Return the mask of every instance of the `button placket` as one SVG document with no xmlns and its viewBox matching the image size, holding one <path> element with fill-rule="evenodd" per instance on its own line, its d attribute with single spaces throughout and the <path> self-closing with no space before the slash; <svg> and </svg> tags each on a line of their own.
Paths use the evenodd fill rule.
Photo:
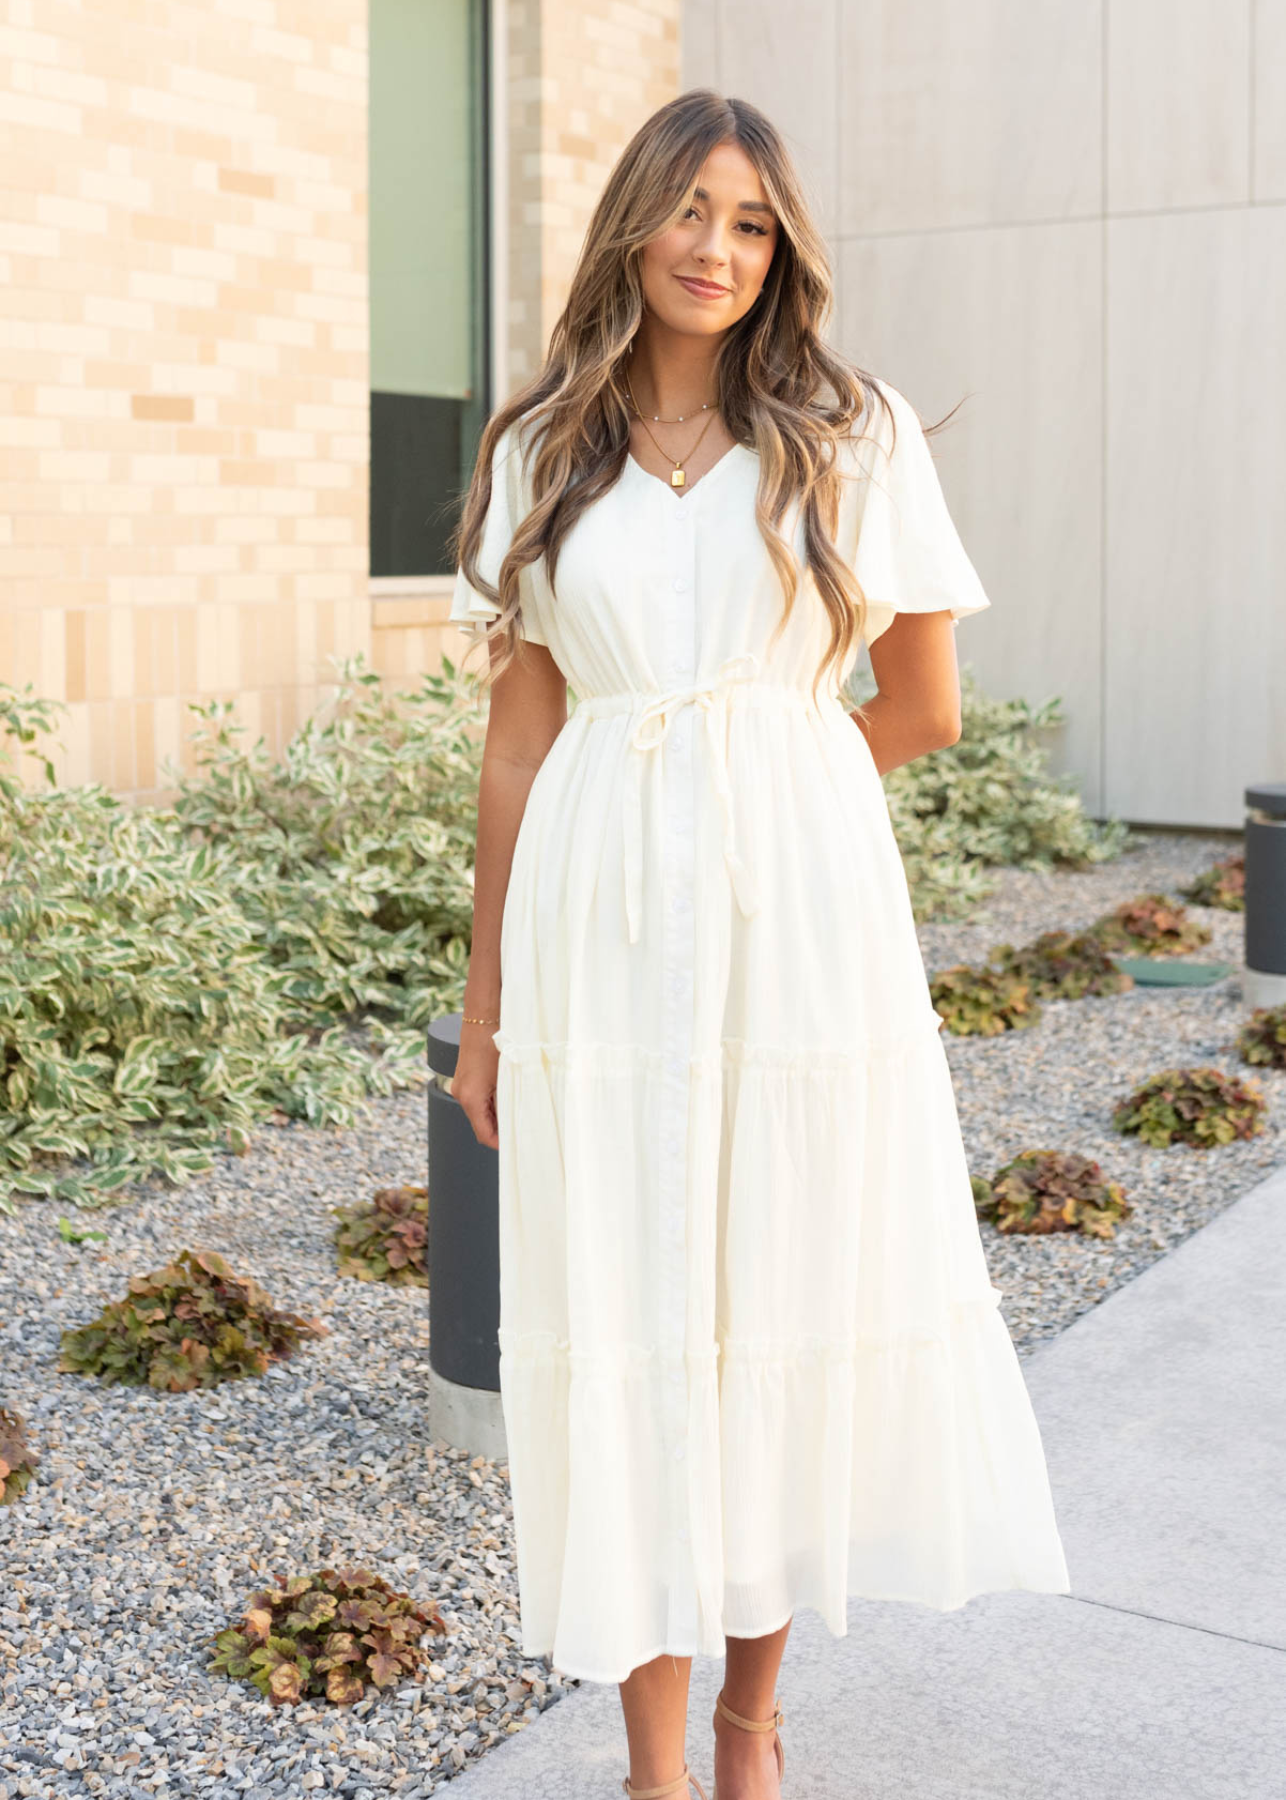
<svg viewBox="0 0 1286 1800">
<path fill-rule="evenodd" d="M 687 1211 L 689 1202 L 687 1161 L 693 1020 L 692 987 L 695 956 L 693 810 L 693 724 L 684 711 L 669 726 L 662 759 L 664 926 L 664 1101 L 659 1138 L 661 1169 L 658 1244 L 662 1274 L 661 1341 L 670 1376 L 663 1384 L 663 1436 L 670 1476 L 668 1497 L 674 1557 L 668 1629 L 673 1642 L 695 1641 L 696 1593 L 690 1551 L 687 1445 L 690 1411 L 687 1353 Z M 670 501 L 672 527 L 668 542 L 670 577 L 666 608 L 668 680 L 677 686 L 692 681 L 695 661 L 694 550 L 689 499 Z"/>
</svg>

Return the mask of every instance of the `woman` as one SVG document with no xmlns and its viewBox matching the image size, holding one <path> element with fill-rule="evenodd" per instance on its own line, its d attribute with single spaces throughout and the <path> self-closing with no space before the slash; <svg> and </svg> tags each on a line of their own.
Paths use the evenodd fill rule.
<svg viewBox="0 0 1286 1800">
<path fill-rule="evenodd" d="M 718 1800 L 776 1800 L 783 1765 L 776 1680 L 793 1610 L 809 1605 L 841 1636 L 850 1594 L 951 1608 L 993 1589 L 1068 1590 L 1037 1426 L 981 1247 L 954 1099 L 880 776 L 960 735 L 953 623 L 989 605 L 948 514 L 922 427 L 908 400 L 822 343 L 832 297 L 826 255 L 777 132 L 755 107 L 697 89 L 657 111 L 625 149 L 598 204 L 543 371 L 489 421 L 460 526 L 452 617 L 488 640 L 492 686 L 479 796 L 473 941 L 454 1091 L 481 1141 L 499 1150 L 502 1390 L 512 1487 L 524 1650 L 577 1677 L 621 1683 L 632 1797 L 689 1794 L 685 1725 L 691 1655 L 727 1653 L 713 1746 Z M 880 692 L 852 713 L 838 695 L 864 638 Z"/>
</svg>

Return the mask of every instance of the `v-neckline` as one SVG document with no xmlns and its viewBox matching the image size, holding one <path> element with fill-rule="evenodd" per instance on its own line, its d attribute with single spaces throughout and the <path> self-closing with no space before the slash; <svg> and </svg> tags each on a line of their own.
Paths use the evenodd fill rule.
<svg viewBox="0 0 1286 1800">
<path fill-rule="evenodd" d="M 627 447 L 626 453 L 627 461 L 645 478 L 671 494 L 676 504 L 681 504 L 686 497 L 708 481 L 740 451 L 744 451 L 748 448 L 737 440 L 701 475 L 694 481 L 691 487 L 680 490 L 673 488 L 670 483 L 645 468 Z"/>
</svg>

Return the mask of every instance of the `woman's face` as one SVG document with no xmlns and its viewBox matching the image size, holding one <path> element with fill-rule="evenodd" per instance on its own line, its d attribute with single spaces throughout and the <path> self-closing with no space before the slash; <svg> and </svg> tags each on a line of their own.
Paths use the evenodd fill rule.
<svg viewBox="0 0 1286 1800">
<path fill-rule="evenodd" d="M 645 246 L 641 263 L 645 305 L 661 323 L 680 333 L 721 334 L 738 321 L 754 304 L 765 281 L 780 230 L 758 174 L 745 152 L 733 142 L 718 144 L 707 158 L 679 222 Z"/>
</svg>

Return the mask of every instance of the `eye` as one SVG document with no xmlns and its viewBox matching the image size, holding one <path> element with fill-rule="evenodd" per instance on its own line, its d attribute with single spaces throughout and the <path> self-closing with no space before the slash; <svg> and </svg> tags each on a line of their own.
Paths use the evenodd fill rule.
<svg viewBox="0 0 1286 1800">
<path fill-rule="evenodd" d="M 748 226 L 752 234 L 765 238 L 768 234 L 767 229 L 748 219 L 737 222 L 741 225 Z M 696 211 L 695 205 L 689 205 L 683 214 L 683 218 Z"/>
</svg>

